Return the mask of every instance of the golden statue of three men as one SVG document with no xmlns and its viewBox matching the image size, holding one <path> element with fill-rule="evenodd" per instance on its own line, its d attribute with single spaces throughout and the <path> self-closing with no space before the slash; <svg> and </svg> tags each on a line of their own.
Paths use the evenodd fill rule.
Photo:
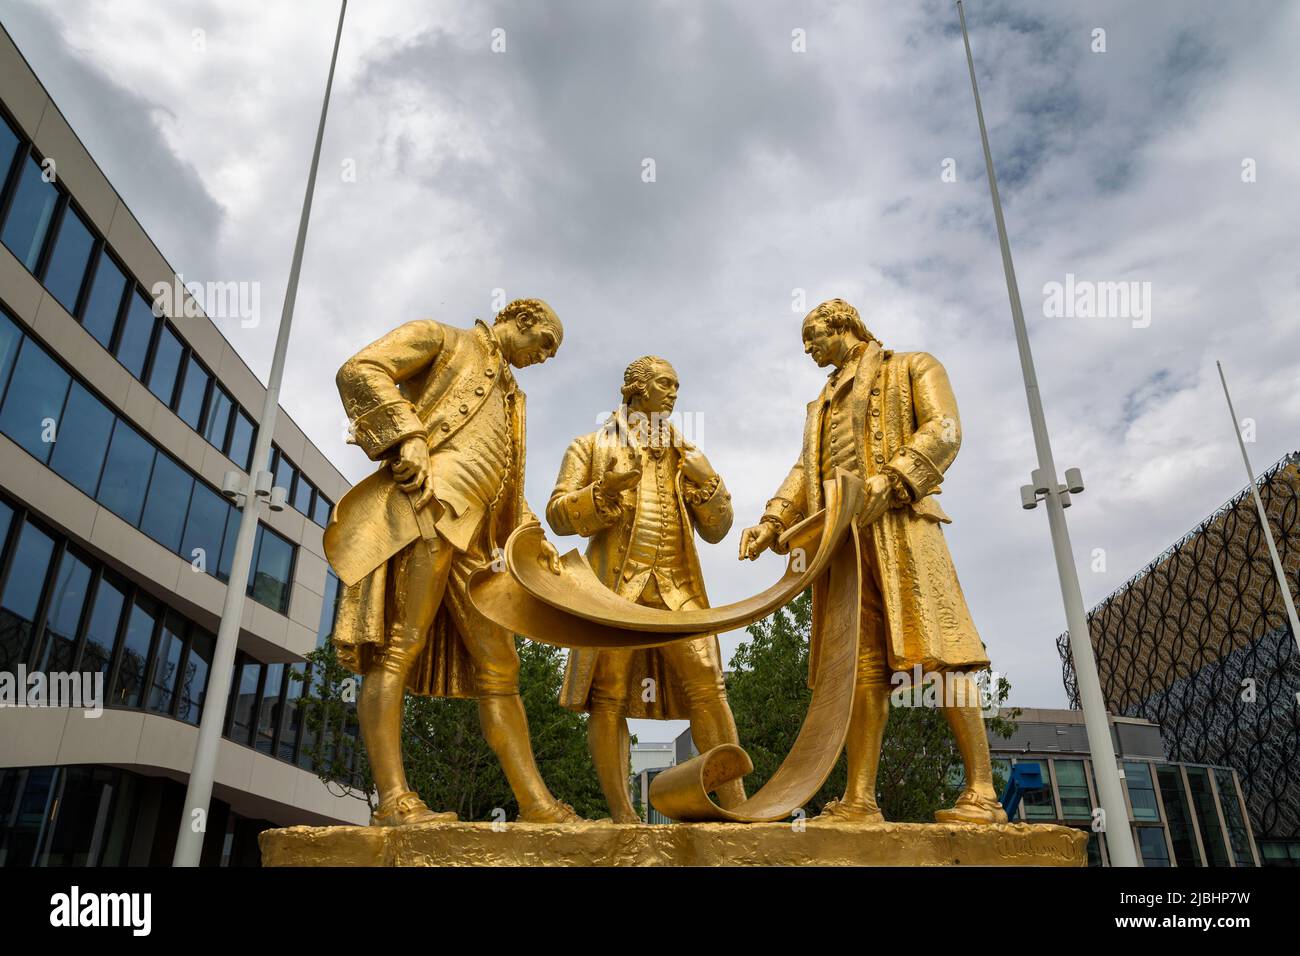
<svg viewBox="0 0 1300 956">
<path fill-rule="evenodd" d="M 513 530 L 540 523 L 524 499 L 525 400 L 512 372 L 553 358 L 563 341 L 563 326 L 551 307 L 536 298 L 508 303 L 494 322 L 463 329 L 428 320 L 407 323 L 363 349 L 339 369 L 337 383 L 356 443 L 381 467 L 342 498 L 325 533 L 326 553 L 344 585 L 333 639 L 340 662 L 363 677 L 356 707 L 379 798 L 371 824 L 388 826 L 456 819 L 429 809 L 409 787 L 401 761 L 400 732 L 403 693 L 478 699 L 482 729 L 517 797 L 520 822 L 571 823 L 581 818 L 549 792 L 534 759 L 518 684 L 519 664 L 512 631 L 479 614 L 469 596 L 469 577 L 497 557 Z M 802 322 L 803 351 L 832 372 L 808 410 L 802 452 L 756 525 L 742 532 L 739 557 L 753 559 L 778 543 L 780 535 L 823 508 L 823 482 L 846 473 L 863 484 L 857 522 L 861 569 L 858 651 L 847 736 L 848 788 L 818 819 L 866 824 L 883 822 L 876 800 L 876 776 L 895 674 L 919 667 L 968 686 L 943 706 L 965 768 L 965 785 L 954 806 L 936 813 L 939 822 L 986 824 L 1007 822 L 993 787 L 988 745 L 973 675 L 990 663 L 969 613 L 940 527 L 950 520 L 934 498 L 960 444 L 959 413 L 946 373 L 933 355 L 885 350 L 849 303 L 836 298 L 816 306 Z M 669 422 L 680 383 L 666 360 L 646 355 L 626 367 L 618 408 L 600 428 L 570 443 L 545 512 L 554 533 L 587 537 L 586 559 L 602 584 L 629 602 L 671 613 L 709 608 L 694 539 L 718 543 L 733 525 L 731 495 L 708 459 Z M 694 741 L 703 753 L 741 743 L 727 700 L 718 638 L 711 633 L 644 645 L 571 648 L 560 703 L 586 713 L 591 757 L 614 824 L 640 823 L 628 792 L 628 717 L 689 720 Z M 823 642 L 828 573 L 814 583 L 809 683 L 815 686 Z M 746 800 L 740 779 L 716 786 L 720 807 L 735 808 Z M 540 559 L 557 575 L 562 565 L 556 548 L 543 541 Z"/>
</svg>

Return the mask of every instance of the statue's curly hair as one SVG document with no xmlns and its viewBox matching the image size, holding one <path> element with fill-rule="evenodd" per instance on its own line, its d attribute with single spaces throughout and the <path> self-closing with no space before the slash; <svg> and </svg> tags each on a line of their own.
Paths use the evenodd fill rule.
<svg viewBox="0 0 1300 956">
<path fill-rule="evenodd" d="M 538 298 L 521 298 L 509 302 L 496 316 L 494 326 L 514 319 L 521 328 L 529 328 L 534 324 L 539 322 L 551 328 L 555 334 L 557 348 L 563 338 L 563 326 L 557 315 L 546 302 Z"/>
<path fill-rule="evenodd" d="M 673 369 L 672 365 L 666 360 L 657 356 L 648 355 L 637 359 L 628 365 L 624 374 L 624 383 L 621 389 L 622 398 L 624 405 L 635 395 L 644 395 L 657 365 L 661 365 Z"/>
<path fill-rule="evenodd" d="M 835 298 L 821 303 L 809 312 L 803 321 L 803 327 L 815 319 L 824 319 L 830 331 L 839 332 L 850 330 L 865 342 L 879 340 L 867 330 L 856 308 L 843 299 Z"/>
</svg>

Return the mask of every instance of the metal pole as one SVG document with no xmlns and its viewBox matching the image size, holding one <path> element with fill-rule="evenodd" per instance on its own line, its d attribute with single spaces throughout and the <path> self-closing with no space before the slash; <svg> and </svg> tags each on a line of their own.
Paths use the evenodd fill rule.
<svg viewBox="0 0 1300 956">
<path fill-rule="evenodd" d="M 1293 638 L 1300 651 L 1300 623 L 1284 568 L 1275 544 L 1270 523 L 1259 493 L 1255 477 L 1240 430 L 1240 426 L 1232 402 L 1221 363 L 1216 361 L 1228 407 L 1254 499 L 1269 552 L 1274 568 L 1288 617 Z"/>
<path fill-rule="evenodd" d="M 346 10 L 346 0 L 342 1 L 325 92 L 267 388 L 259 424 L 253 458 L 253 468 L 243 494 L 242 514 L 212 663 L 193 764 L 188 781 L 185 801 L 172 866 L 199 866 L 218 753 L 250 571 L 261 497 L 270 495 L 269 459 L 287 350 L 329 101 Z"/>
<path fill-rule="evenodd" d="M 976 78 L 962 2 L 956 0 L 971 81 L 1023 377 L 1042 483 L 1046 483 L 1046 506 L 1086 730 L 1104 817 L 1104 830 L 1111 866 L 1137 866 L 1137 860 L 1116 758 L 1072 552 L 1061 495 L 1021 305 Z"/>
</svg>

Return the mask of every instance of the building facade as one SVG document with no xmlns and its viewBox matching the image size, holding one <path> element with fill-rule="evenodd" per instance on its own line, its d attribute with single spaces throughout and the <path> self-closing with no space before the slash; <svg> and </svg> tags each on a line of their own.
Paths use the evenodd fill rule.
<svg viewBox="0 0 1300 956">
<path fill-rule="evenodd" d="M 1177 763 L 1165 760 L 1160 728 L 1146 719 L 1110 717 L 1112 742 L 1122 766 L 1126 809 L 1142 866 L 1258 866 L 1260 860 L 1247 817 L 1240 779 L 1231 767 Z M 1012 765 L 1029 763 L 1038 765 L 1044 784 L 1043 790 L 1025 794 L 1013 822 L 1052 823 L 1089 831 L 1088 865 L 1109 865 L 1105 842 L 1097 828 L 1099 799 L 1081 710 L 1022 709 L 1015 733 L 1009 739 L 989 735 L 995 778 L 1000 783 L 1009 778 Z"/>
<path fill-rule="evenodd" d="M 1089 628 L 1106 705 L 1111 713 L 1150 720 L 1160 726 L 1165 759 L 1230 768 L 1238 774 L 1263 865 L 1300 866 L 1300 662 L 1253 498 L 1248 486 L 1088 613 Z M 1272 466 L 1256 481 L 1289 582 L 1300 580 L 1300 453 L 1291 453 Z M 1066 688 L 1074 707 L 1079 704 L 1066 633 L 1058 639 Z"/>
<path fill-rule="evenodd" d="M 240 513 L 220 491 L 227 471 L 248 472 L 265 389 L 209 318 L 183 299 L 164 308 L 155 290 L 179 283 L 173 271 L 74 133 L 6 32 L 0 29 L 0 692 L 0 784 L 0 865 L 169 864 L 204 707 L 223 706 L 225 719 L 204 863 L 257 863 L 256 832 L 272 824 L 366 822 L 365 802 L 332 794 L 312 770 L 316 742 L 302 720 L 301 696 L 312 691 L 305 658 L 331 632 L 339 585 L 323 557 L 322 526 L 349 484 L 285 413 L 277 417 L 272 468 L 287 507 L 262 514 L 230 698 L 213 703 L 205 693 Z M 36 675 L 53 687 L 69 674 L 100 682 L 100 715 L 27 697 Z M 332 745 L 355 749 L 356 723 L 326 730 Z"/>
</svg>

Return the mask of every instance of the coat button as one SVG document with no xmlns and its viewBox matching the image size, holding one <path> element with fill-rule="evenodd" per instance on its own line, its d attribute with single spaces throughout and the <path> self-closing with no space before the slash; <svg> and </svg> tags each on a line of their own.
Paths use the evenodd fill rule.
<svg viewBox="0 0 1300 956">
<path fill-rule="evenodd" d="M 468 404 L 462 404 L 459 408 L 460 414 L 467 414 L 469 410 Z"/>
<path fill-rule="evenodd" d="M 874 437 L 877 439 L 882 439 L 883 437 L 883 432 L 879 431 L 878 431 L 874 433 Z"/>
<path fill-rule="evenodd" d="M 495 375 L 495 370 L 491 368 L 487 368 L 484 373 L 486 377 L 491 378 Z"/>
<path fill-rule="evenodd" d="M 882 455 L 876 455 L 874 460 L 878 463 L 883 463 L 884 459 Z"/>
<path fill-rule="evenodd" d="M 481 396 L 485 394 L 485 388 L 482 386 L 478 386 L 475 390 L 475 395 Z"/>
<path fill-rule="evenodd" d="M 871 411 L 872 416 L 879 416 L 879 409 L 874 407 Z"/>
<path fill-rule="evenodd" d="M 441 426 L 441 430 L 444 432 L 450 431 L 450 423 L 444 421 Z"/>
<path fill-rule="evenodd" d="M 880 394 L 880 389 L 877 387 L 871 389 L 871 395 L 875 396 Z"/>
</svg>

